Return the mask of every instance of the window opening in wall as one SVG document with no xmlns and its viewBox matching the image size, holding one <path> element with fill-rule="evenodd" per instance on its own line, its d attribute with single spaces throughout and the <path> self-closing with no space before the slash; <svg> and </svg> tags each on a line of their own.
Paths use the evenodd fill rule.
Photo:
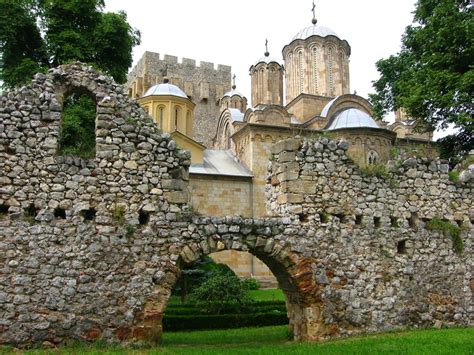
<svg viewBox="0 0 474 355">
<path fill-rule="evenodd" d="M 376 228 L 380 228 L 381 224 L 381 218 L 379 217 L 374 217 L 374 227 Z"/>
<path fill-rule="evenodd" d="M 164 107 L 160 107 L 159 110 L 159 118 L 158 125 L 161 130 L 163 128 L 164 112 Z"/>
<path fill-rule="evenodd" d="M 312 54 L 313 74 L 313 87 L 314 93 L 317 93 L 319 88 L 318 85 L 318 69 L 317 54 L 317 49 L 318 48 L 314 47 L 312 49 Z"/>
<path fill-rule="evenodd" d="M 458 227 L 462 227 L 463 225 L 463 221 L 461 220 L 455 220 L 456 224 L 457 222 Z"/>
<path fill-rule="evenodd" d="M 331 47 L 329 47 L 328 50 L 328 64 L 329 90 L 329 94 L 333 94 L 334 90 L 334 84 L 333 65 L 333 51 Z"/>
<path fill-rule="evenodd" d="M 37 208 L 32 204 L 31 204 L 26 208 L 24 210 L 26 218 L 27 217 L 33 217 L 33 218 L 37 216 L 39 209 Z"/>
<path fill-rule="evenodd" d="M 306 214 L 300 213 L 302 214 L 297 215 L 299 216 L 299 221 L 305 223 L 309 221 L 309 216 Z"/>
<path fill-rule="evenodd" d="M 373 150 L 369 150 L 367 154 L 367 163 L 370 165 L 374 165 L 378 163 L 378 154 L 377 152 Z"/>
<path fill-rule="evenodd" d="M 362 217 L 364 216 L 360 215 L 356 215 L 355 222 L 356 225 L 361 225 L 362 223 Z"/>
<path fill-rule="evenodd" d="M 344 223 L 345 221 L 345 216 L 342 214 L 333 214 L 333 216 L 337 217 L 341 223 Z"/>
<path fill-rule="evenodd" d="M 405 254 L 407 253 L 406 246 L 406 240 L 402 240 L 397 242 L 397 253 L 400 254 Z"/>
<path fill-rule="evenodd" d="M 57 218 L 66 219 L 66 211 L 64 209 L 60 208 L 56 208 L 54 211 L 54 216 Z"/>
<path fill-rule="evenodd" d="M 409 227 L 414 228 L 416 227 L 417 222 L 418 218 L 417 218 L 416 214 L 412 214 L 410 218 L 408 220 Z"/>
<path fill-rule="evenodd" d="M 176 131 L 178 128 L 178 121 L 179 109 L 177 108 L 175 108 L 175 116 L 174 127 Z"/>
<path fill-rule="evenodd" d="M 91 221 L 95 219 L 96 214 L 96 210 L 93 208 L 89 208 L 91 209 L 84 210 L 81 212 L 85 220 Z"/>
<path fill-rule="evenodd" d="M 9 206 L 4 204 L 0 204 L 0 215 L 8 214 L 8 212 Z"/>
<path fill-rule="evenodd" d="M 398 218 L 396 217 L 391 216 L 390 219 L 391 228 L 392 227 L 399 227 L 399 225 Z"/>
<path fill-rule="evenodd" d="M 148 223 L 150 219 L 150 215 L 149 213 L 142 210 L 139 213 L 139 224 L 142 225 L 148 224 Z"/>
<path fill-rule="evenodd" d="M 96 139 L 95 132 L 96 110 L 96 103 L 88 94 L 73 93 L 65 98 L 63 106 L 61 135 L 59 142 L 59 154 L 64 155 L 72 155 L 87 158 L 95 157 Z"/>
</svg>

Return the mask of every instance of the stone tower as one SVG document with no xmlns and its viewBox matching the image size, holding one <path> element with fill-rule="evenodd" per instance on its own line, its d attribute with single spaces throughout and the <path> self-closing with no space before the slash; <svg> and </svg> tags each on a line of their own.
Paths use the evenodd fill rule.
<svg viewBox="0 0 474 355">
<path fill-rule="evenodd" d="M 335 32 L 326 27 L 316 25 L 317 22 L 314 16 L 314 7 L 313 14 L 312 25 L 303 29 L 296 34 L 290 43 L 283 48 L 282 52 L 286 69 L 285 73 L 286 91 L 286 103 L 288 104 L 299 95 L 303 93 L 328 97 L 333 97 L 349 93 L 350 89 L 349 80 L 349 57 L 351 52 L 351 48 L 346 40 L 341 40 Z"/>
<path fill-rule="evenodd" d="M 218 65 L 216 70 L 213 63 L 201 61 L 199 67 L 193 59 L 183 58 L 180 64 L 176 56 L 166 55 L 160 60 L 160 54 L 147 51 L 128 75 L 126 86 L 130 97 L 137 99 L 143 96 L 150 87 L 163 81 L 165 76 L 169 78 L 170 83 L 182 89 L 185 93 L 196 105 L 194 113 L 193 134 L 191 138 L 209 147 L 212 146 L 212 139 L 215 132 L 220 110 L 218 103 L 223 94 L 231 89 L 231 66 Z"/>
<path fill-rule="evenodd" d="M 253 65 L 249 68 L 251 79 L 251 98 L 253 107 L 262 104 L 268 105 L 272 104 L 277 105 L 283 105 L 283 67 L 274 59 L 269 56 L 268 48 L 263 55 L 265 56 L 261 58 Z M 267 46 L 268 41 L 266 41 Z"/>
</svg>

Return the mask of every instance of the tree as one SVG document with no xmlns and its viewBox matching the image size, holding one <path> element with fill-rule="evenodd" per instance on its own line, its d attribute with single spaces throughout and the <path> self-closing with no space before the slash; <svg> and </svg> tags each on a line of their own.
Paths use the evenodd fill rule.
<svg viewBox="0 0 474 355">
<path fill-rule="evenodd" d="M 378 61 L 376 65 L 381 77 L 373 83 L 376 93 L 369 96 L 376 116 L 380 119 L 388 112 L 403 107 L 411 117 L 415 119 L 419 130 L 432 130 L 436 128 L 444 128 L 453 123 L 459 130 L 455 137 L 451 137 L 443 140 L 450 143 L 455 154 L 462 154 L 473 148 L 473 119 L 474 107 L 472 99 L 474 92 L 474 69 L 473 65 L 474 51 L 474 25 L 473 8 L 469 0 L 418 0 L 414 14 L 414 23 L 407 27 L 402 38 L 402 49 L 398 54 Z"/>
<path fill-rule="evenodd" d="M 103 13 L 104 0 L 0 0 L 0 48 L 1 52 L 0 73 L 0 79 L 4 81 L 4 87 L 14 87 L 25 83 L 30 80 L 33 74 L 64 63 L 76 60 L 91 64 L 112 76 L 119 83 L 125 82 L 128 69 L 132 63 L 132 48 L 140 43 L 140 33 L 129 25 L 125 13 Z"/>
</svg>

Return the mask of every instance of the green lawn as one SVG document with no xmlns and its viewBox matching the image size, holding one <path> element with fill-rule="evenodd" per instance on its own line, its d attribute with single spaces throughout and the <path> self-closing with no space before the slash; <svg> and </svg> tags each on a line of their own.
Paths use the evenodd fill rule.
<svg viewBox="0 0 474 355">
<path fill-rule="evenodd" d="M 284 301 L 286 300 L 282 290 L 280 289 L 265 289 L 263 290 L 250 290 L 249 293 L 253 300 L 258 301 Z"/>
<path fill-rule="evenodd" d="M 348 338 L 322 343 L 296 343 L 287 340 L 287 326 L 275 326 L 277 327 L 247 328 L 228 330 L 164 333 L 161 345 L 151 348 L 123 348 L 118 345 L 107 345 L 102 343 L 90 344 L 79 344 L 54 350 L 29 350 L 25 354 L 250 354 L 378 354 L 474 354 L 474 328 L 455 328 L 438 330 L 434 329 L 393 332 Z M 3 353 L 7 353 L 7 348 L 3 348 Z"/>
</svg>

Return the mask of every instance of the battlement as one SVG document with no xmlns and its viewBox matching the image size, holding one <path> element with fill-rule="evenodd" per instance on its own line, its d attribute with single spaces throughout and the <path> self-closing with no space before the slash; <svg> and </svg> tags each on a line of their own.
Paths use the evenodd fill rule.
<svg viewBox="0 0 474 355">
<path fill-rule="evenodd" d="M 163 55 L 162 60 L 159 53 L 154 52 L 146 51 L 141 59 L 145 58 L 146 61 L 164 62 L 168 64 L 181 65 L 191 68 L 211 70 L 215 70 L 221 72 L 231 72 L 231 66 L 219 64 L 215 65 L 215 64 L 211 62 L 203 61 L 198 62 L 194 59 L 182 57 L 181 62 L 177 56 L 166 54 Z"/>
</svg>

